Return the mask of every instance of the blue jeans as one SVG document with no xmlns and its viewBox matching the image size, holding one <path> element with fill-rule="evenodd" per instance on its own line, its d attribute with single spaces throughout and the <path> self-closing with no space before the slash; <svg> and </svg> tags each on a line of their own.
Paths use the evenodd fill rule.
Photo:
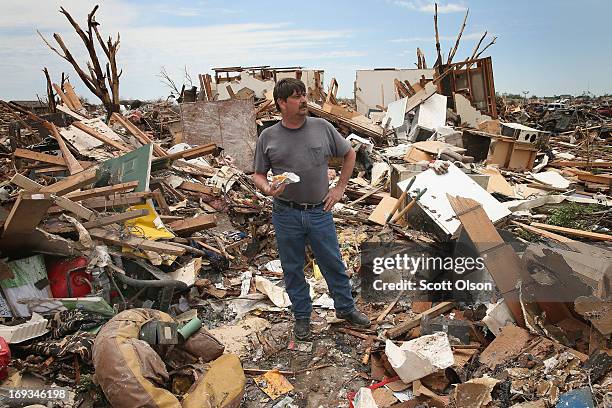
<svg viewBox="0 0 612 408">
<path fill-rule="evenodd" d="M 273 204 L 272 222 L 275 228 L 276 239 L 283 272 L 286 290 L 292 303 L 292 311 L 296 319 L 310 318 L 312 310 L 312 304 L 309 292 L 309 284 L 305 281 L 304 270 L 306 243 L 310 244 L 317 263 L 327 283 L 337 313 L 350 313 L 356 308 L 351 293 L 350 281 L 341 257 L 335 226 L 331 212 L 324 210 L 322 206 L 318 208 L 305 210 L 294 209 L 275 200 Z"/>
</svg>

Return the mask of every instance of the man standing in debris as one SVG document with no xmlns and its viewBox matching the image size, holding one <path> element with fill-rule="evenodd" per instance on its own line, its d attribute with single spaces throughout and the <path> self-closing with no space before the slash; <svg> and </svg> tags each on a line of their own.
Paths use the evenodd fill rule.
<svg viewBox="0 0 612 408">
<path fill-rule="evenodd" d="M 334 302 L 337 317 L 359 326 L 370 326 L 369 318 L 356 309 L 351 293 L 350 281 L 341 256 L 331 209 L 342 197 L 354 167 L 356 154 L 347 140 L 326 120 L 308 116 L 306 87 L 302 81 L 290 77 L 279 81 L 274 88 L 273 95 L 275 103 L 282 116 L 282 121 L 263 131 L 258 139 L 255 157 L 254 184 L 265 194 L 274 197 L 272 218 L 287 292 L 292 303 L 292 309 L 295 319 L 294 334 L 297 339 L 304 340 L 310 337 L 310 317 L 312 310 L 309 286 L 304 277 L 305 245 L 310 244 L 318 265 L 326 281 Z M 329 157 L 344 157 L 343 166 L 337 185 L 329 189 L 328 162 Z M 267 174 L 270 168 L 275 176 L 285 172 L 291 172 L 300 176 L 300 182 L 288 185 L 278 182 L 268 183 Z"/>
</svg>

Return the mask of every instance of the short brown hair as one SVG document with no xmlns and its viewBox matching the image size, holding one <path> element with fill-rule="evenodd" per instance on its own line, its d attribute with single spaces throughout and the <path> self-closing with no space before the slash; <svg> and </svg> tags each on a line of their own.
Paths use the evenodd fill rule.
<svg viewBox="0 0 612 408">
<path fill-rule="evenodd" d="M 293 92 L 298 92 L 305 93 L 306 89 L 305 85 L 301 80 L 293 78 L 284 78 L 279 81 L 276 84 L 273 91 L 273 96 L 276 107 L 280 112 L 280 107 L 277 101 L 279 99 L 288 100 L 286 99 L 295 93 Z"/>
</svg>

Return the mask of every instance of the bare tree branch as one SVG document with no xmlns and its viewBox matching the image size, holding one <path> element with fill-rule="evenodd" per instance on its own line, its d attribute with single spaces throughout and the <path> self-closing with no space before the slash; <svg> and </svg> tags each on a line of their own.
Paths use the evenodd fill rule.
<svg viewBox="0 0 612 408">
<path fill-rule="evenodd" d="M 190 87 L 193 87 L 193 82 L 189 74 L 186 66 L 184 66 L 185 79 L 186 79 L 189 84 Z"/>
<path fill-rule="evenodd" d="M 180 92 L 177 87 L 174 81 L 171 79 L 164 66 L 163 65 L 160 72 L 161 73 L 157 75 L 160 79 L 161 77 L 161 82 L 166 86 L 170 88 L 173 94 L 180 95 Z"/>
<path fill-rule="evenodd" d="M 61 53 L 48 42 L 45 38 L 40 32 L 39 30 L 36 30 L 38 34 L 48 47 L 58 55 L 62 58 L 68 61 L 69 61 L 64 54 Z"/>
</svg>

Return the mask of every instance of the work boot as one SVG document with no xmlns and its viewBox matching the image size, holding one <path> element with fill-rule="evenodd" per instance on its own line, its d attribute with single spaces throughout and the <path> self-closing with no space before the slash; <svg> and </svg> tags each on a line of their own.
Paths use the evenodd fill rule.
<svg viewBox="0 0 612 408">
<path fill-rule="evenodd" d="M 307 340 L 311 337 L 310 324 L 310 319 L 304 318 L 300 319 L 296 319 L 294 326 L 294 334 L 296 339 L 302 341 Z"/>
<path fill-rule="evenodd" d="M 360 312 L 356 309 L 352 311 L 347 313 L 342 313 L 336 312 L 337 318 L 345 320 L 357 326 L 368 327 L 371 325 L 370 319 L 364 314 Z"/>
</svg>

